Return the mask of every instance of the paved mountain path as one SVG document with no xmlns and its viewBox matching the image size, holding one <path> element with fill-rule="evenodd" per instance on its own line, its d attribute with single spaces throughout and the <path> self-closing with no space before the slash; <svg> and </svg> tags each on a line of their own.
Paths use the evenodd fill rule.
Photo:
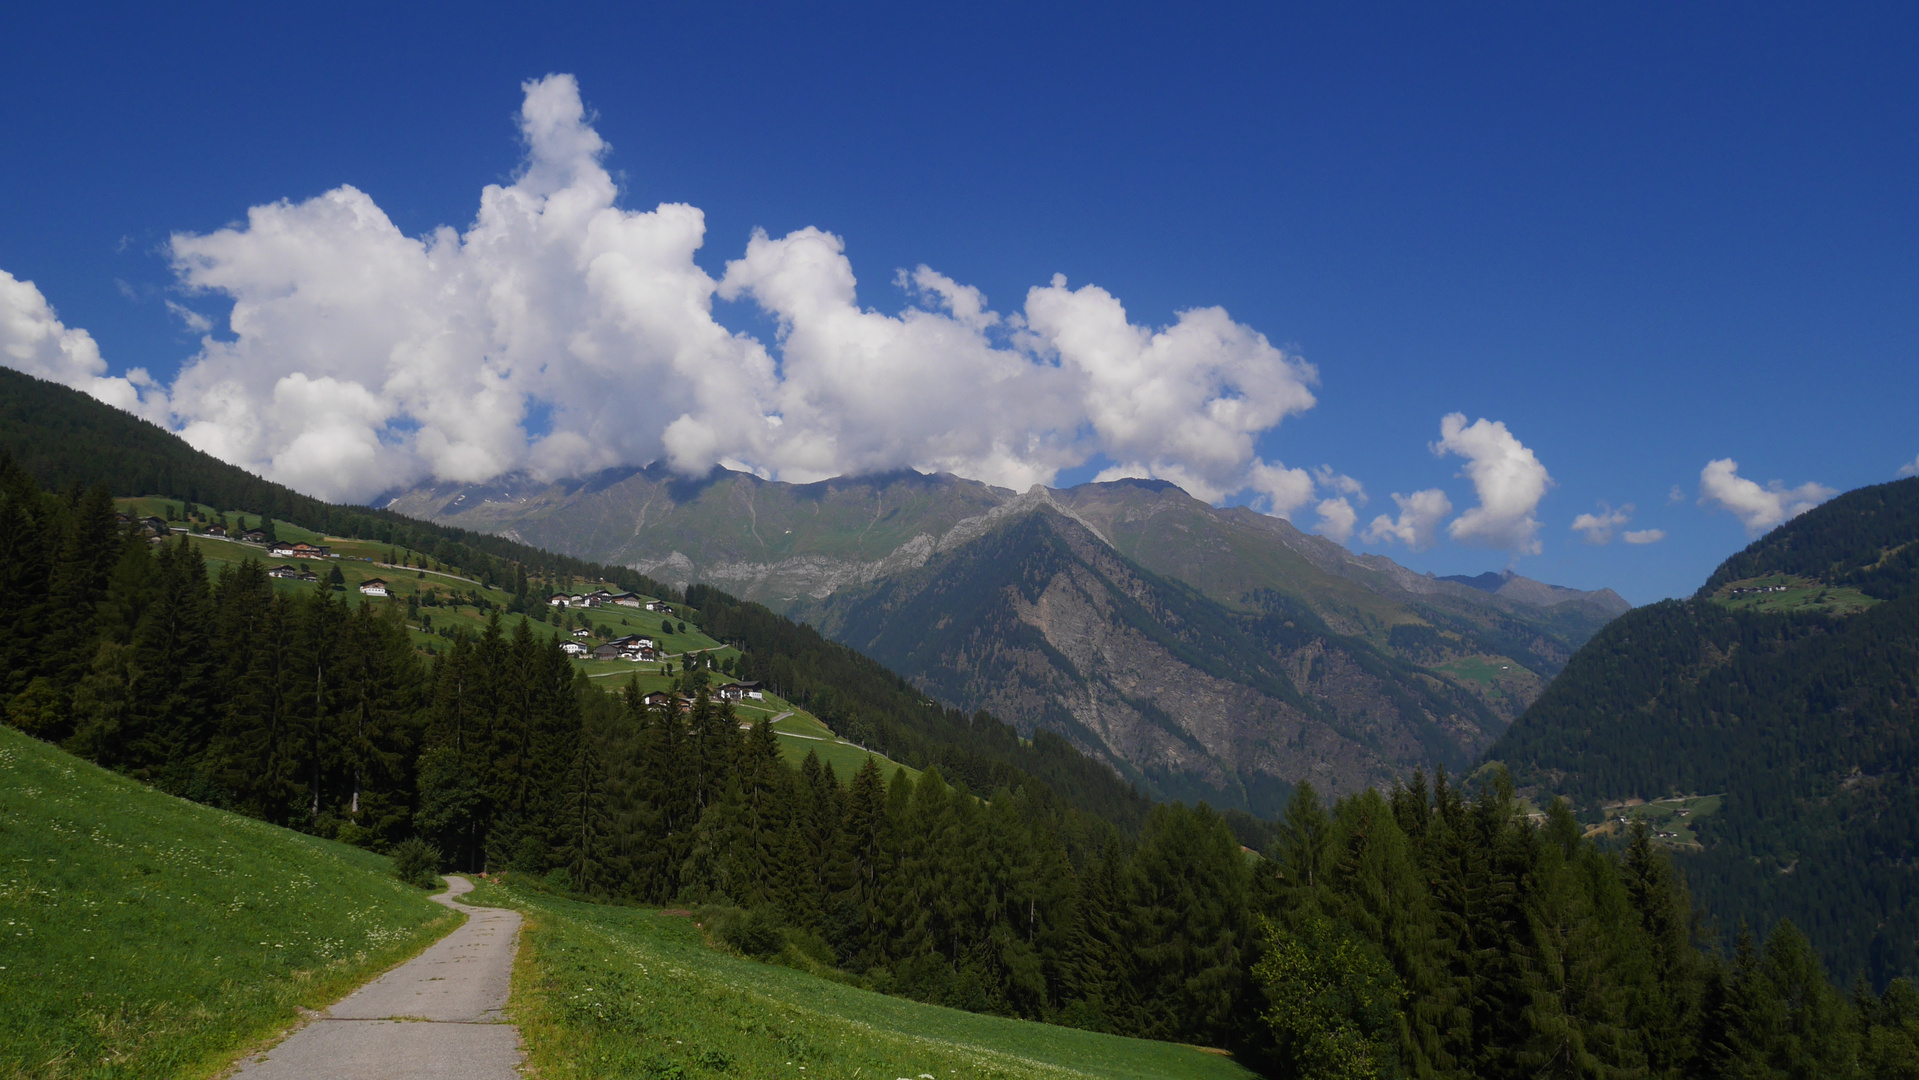
<svg viewBox="0 0 1919 1080">
<path fill-rule="evenodd" d="M 236 1076 L 254 1080 L 439 1080 L 517 1080 L 521 1055 L 517 1028 L 504 1019 L 521 916 L 505 909 L 467 907 L 454 900 L 474 888 L 465 877 L 447 876 L 448 890 L 431 899 L 468 915 L 467 921 L 419 956 L 353 992 L 315 1020 L 267 1052 L 245 1060 Z"/>
</svg>

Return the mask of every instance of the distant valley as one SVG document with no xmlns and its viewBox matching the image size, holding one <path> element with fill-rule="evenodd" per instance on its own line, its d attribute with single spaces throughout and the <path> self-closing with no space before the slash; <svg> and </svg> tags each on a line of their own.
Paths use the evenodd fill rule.
<svg viewBox="0 0 1919 1080">
<path fill-rule="evenodd" d="M 550 484 L 522 478 L 414 489 L 385 502 L 388 509 L 597 561 L 631 566 L 671 584 L 705 582 L 811 623 L 886 664 L 952 705 L 1059 732 L 1154 794 L 1274 814 L 1300 778 L 1336 794 L 1387 782 L 1419 766 L 1464 769 L 1531 703 L 1583 642 L 1630 606 L 1612 591 L 1580 592 L 1505 574 L 1438 580 L 1243 508 L 1215 509 L 1165 482 L 1129 480 L 1019 493 L 954 476 L 903 472 L 793 486 L 722 469 L 693 481 L 656 467 Z"/>
</svg>

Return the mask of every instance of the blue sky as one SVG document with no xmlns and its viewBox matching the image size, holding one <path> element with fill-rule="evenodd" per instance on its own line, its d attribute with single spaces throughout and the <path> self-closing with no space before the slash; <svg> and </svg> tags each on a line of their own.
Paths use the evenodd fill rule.
<svg viewBox="0 0 1919 1080">
<path fill-rule="evenodd" d="M 1055 275 L 1111 293 L 1134 325 L 1158 329 L 1209 305 L 1318 369 L 1312 404 L 1255 433 L 1259 459 L 1297 469 L 1325 464 L 1365 486 L 1352 544 L 1440 574 L 1506 567 L 1569 586 L 1612 586 L 1637 603 L 1688 592 L 1749 534 L 1735 513 L 1698 504 L 1707 462 L 1735 458 L 1741 478 L 1843 489 L 1890 480 L 1919 454 L 1919 273 L 1918 15 L 1908 6 L 1805 7 L 1200 5 L 1092 11 L 1081 7 L 844 5 L 819 13 L 691 3 L 637 8 L 336 7 L 325 13 L 207 5 L 191 13 L 104 7 L 15 12 L 0 48 L 0 270 L 34 284 L 64 326 L 88 331 L 112 375 L 143 366 L 163 386 L 205 349 L 194 315 L 226 342 L 235 291 L 186 281 L 171 236 L 207 236 L 280 199 L 299 204 L 350 183 L 409 237 L 473 225 L 483 184 L 512 185 L 523 171 L 522 84 L 554 72 L 573 75 L 626 211 L 682 202 L 704 211 L 705 241 L 693 260 L 717 281 L 759 228 L 777 240 L 811 225 L 843 239 L 862 307 L 896 315 L 912 299 L 892 278 L 923 263 L 1010 313 Z M 1535 509 L 1537 554 L 1522 540 L 1440 536 L 1424 551 L 1363 535 L 1396 493 L 1441 489 L 1458 512 L 1476 504 L 1463 455 L 1436 456 L 1443 415 L 1501 422 L 1552 476 Z M 712 306 L 717 321 L 775 347 L 778 321 L 764 276 Z M 1589 545 L 1569 525 L 1601 502 L 1635 507 L 1624 529 L 1664 531 L 1658 543 Z M 1064 484 L 1122 463 L 1110 440 L 1056 474 Z M 301 370 L 298 359 L 240 351 L 243 359 Z M 240 254 L 201 256 L 230 270 Z"/>
</svg>

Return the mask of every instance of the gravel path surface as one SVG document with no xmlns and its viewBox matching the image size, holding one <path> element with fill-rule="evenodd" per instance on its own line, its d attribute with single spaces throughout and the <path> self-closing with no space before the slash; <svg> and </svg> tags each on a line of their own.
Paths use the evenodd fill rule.
<svg viewBox="0 0 1919 1080">
<path fill-rule="evenodd" d="M 521 1054 L 517 1029 L 503 1018 L 521 915 L 509 910 L 467 907 L 453 899 L 474 888 L 464 877 L 447 876 L 448 890 L 431 899 L 468 915 L 468 921 L 414 959 L 358 989 L 271 1050 L 244 1061 L 236 1076 L 254 1080 L 394 1080 L 401 1078 L 476 1080 L 517 1080 Z"/>
</svg>

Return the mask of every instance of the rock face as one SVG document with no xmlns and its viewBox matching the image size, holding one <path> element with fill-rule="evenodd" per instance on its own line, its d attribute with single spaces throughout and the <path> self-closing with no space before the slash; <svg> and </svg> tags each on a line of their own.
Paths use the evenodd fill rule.
<svg viewBox="0 0 1919 1080">
<path fill-rule="evenodd" d="M 1268 814 L 1277 811 L 1297 780 L 1310 777 L 1320 789 L 1343 793 L 1387 782 L 1418 765 L 1461 766 L 1495 737 L 1505 724 L 1471 694 L 1328 628 L 1302 605 L 1277 602 L 1268 612 L 1231 612 L 1125 558 L 1083 524 L 1047 506 L 971 543 L 943 552 L 920 569 L 840 592 L 805 609 L 823 631 L 914 677 L 944 699 L 1059 731 L 1160 797 L 1198 799 Z"/>
<path fill-rule="evenodd" d="M 1019 493 L 956 477 L 905 472 L 792 486 L 723 470 L 689 481 L 656 467 L 555 484 L 509 479 L 479 486 L 420 488 L 393 499 L 390 508 L 605 562 L 625 563 L 669 582 L 703 581 L 810 621 L 956 705 L 1059 731 L 1156 794 L 1272 812 L 1302 777 L 1336 793 L 1392 780 L 1416 766 L 1465 766 L 1527 705 L 1580 644 L 1629 605 L 1608 590 L 1586 594 L 1504 574 L 1463 581 L 1422 576 L 1380 556 L 1364 556 L 1245 508 L 1216 509 L 1161 481 L 1122 481 Z"/>
</svg>

